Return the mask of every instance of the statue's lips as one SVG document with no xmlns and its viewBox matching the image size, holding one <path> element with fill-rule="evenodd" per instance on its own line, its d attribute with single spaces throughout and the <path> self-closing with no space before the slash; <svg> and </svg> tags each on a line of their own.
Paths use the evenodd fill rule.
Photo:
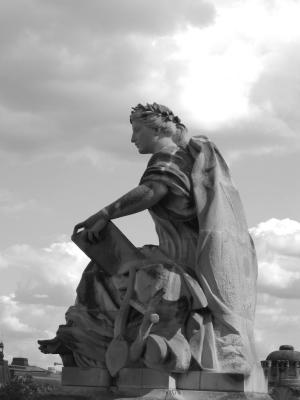
<svg viewBox="0 0 300 400">
<path fill-rule="evenodd" d="M 118 289 L 119 295 L 121 300 L 123 300 L 126 294 L 127 288 L 120 288 Z"/>
<path fill-rule="evenodd" d="M 125 295 L 127 290 L 127 288 L 123 287 L 125 288 L 119 288 L 118 291 L 120 294 L 121 295 Z"/>
</svg>

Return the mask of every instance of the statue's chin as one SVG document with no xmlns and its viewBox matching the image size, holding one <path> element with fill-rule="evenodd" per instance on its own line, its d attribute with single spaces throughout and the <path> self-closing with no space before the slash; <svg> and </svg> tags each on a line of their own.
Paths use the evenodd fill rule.
<svg viewBox="0 0 300 400">
<path fill-rule="evenodd" d="M 121 301 L 123 301 L 125 297 L 125 294 L 122 293 L 122 295 L 121 293 L 119 297 Z"/>
<path fill-rule="evenodd" d="M 152 152 L 148 150 L 142 148 L 138 148 L 138 152 L 141 154 L 151 154 Z"/>
</svg>

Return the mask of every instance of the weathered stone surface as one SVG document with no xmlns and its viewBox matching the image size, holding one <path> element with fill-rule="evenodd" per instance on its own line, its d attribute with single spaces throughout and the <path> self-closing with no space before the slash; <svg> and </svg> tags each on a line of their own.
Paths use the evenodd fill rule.
<svg viewBox="0 0 300 400">
<path fill-rule="evenodd" d="M 251 392 L 253 393 L 239 392 L 226 392 L 222 391 L 218 392 L 214 391 L 181 391 L 182 396 L 186 400 L 271 400 L 271 398 L 268 394 Z"/>
<path fill-rule="evenodd" d="M 204 391 L 212 391 L 249 392 L 254 392 L 267 393 L 267 382 L 263 375 L 257 374 L 247 377 L 241 374 L 221 373 L 202 371 L 190 371 L 184 374 L 178 374 L 174 373 L 170 374 L 160 371 L 142 368 L 123 368 L 120 372 L 116 381 L 116 385 L 119 389 L 126 388 L 145 388 L 189 390 Z M 259 375 L 259 380 L 257 376 Z"/>
<path fill-rule="evenodd" d="M 101 391 L 94 389 L 83 387 L 71 387 L 66 389 L 54 392 L 43 396 L 43 400 L 273 400 L 268 394 L 253 393 L 231 392 L 198 391 L 183 391 L 172 389 L 171 390 L 161 389 L 150 390 L 145 389 L 138 392 L 129 391 L 127 392 Z M 283 399 L 286 400 L 299 400 L 293 398 Z"/>
<path fill-rule="evenodd" d="M 162 371 L 155 370 L 151 369 L 139 368 L 134 369 L 132 368 L 123 368 L 119 373 L 116 383 L 117 388 L 122 391 L 122 390 L 127 388 L 148 389 L 176 389 L 176 379 L 169 374 Z"/>
<path fill-rule="evenodd" d="M 97 388 L 95 387 L 109 388 L 111 385 L 111 378 L 107 370 L 103 368 L 95 368 L 63 367 L 62 372 L 62 386 L 81 386 L 92 387 Z"/>
<path fill-rule="evenodd" d="M 221 373 L 217 373 L 202 371 L 192 371 L 177 377 L 176 385 L 177 389 L 194 390 L 203 390 L 207 391 L 211 390 L 218 391 L 222 391 L 243 392 L 245 388 L 245 380 L 242 374 Z"/>
<path fill-rule="evenodd" d="M 193 371 L 183 374 L 169 374 L 163 371 L 145 368 L 123 368 L 115 379 L 112 380 L 107 370 L 100 368 L 85 368 L 63 367 L 62 382 L 63 386 L 82 386 L 96 388 L 101 388 L 109 390 L 114 387 L 117 391 L 126 392 L 137 393 L 141 391 L 153 389 L 196 391 L 205 391 L 256 392 L 267 393 L 267 386 L 263 385 L 249 386 L 248 377 L 244 377 L 242 374 L 220 373 L 201 371 Z"/>
</svg>

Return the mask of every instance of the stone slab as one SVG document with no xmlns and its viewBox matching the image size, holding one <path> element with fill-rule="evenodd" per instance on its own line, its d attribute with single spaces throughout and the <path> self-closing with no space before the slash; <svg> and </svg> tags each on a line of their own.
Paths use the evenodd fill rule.
<svg viewBox="0 0 300 400">
<path fill-rule="evenodd" d="M 193 390 L 222 391 L 243 392 L 245 389 L 245 384 L 244 375 L 240 374 L 226 373 L 219 373 L 203 371 L 192 371 L 185 374 L 178 374 L 176 381 L 176 385 L 177 389 Z"/>
<path fill-rule="evenodd" d="M 244 393 L 249 394 L 253 392 L 260 393 L 267 393 L 266 379 L 263 374 L 253 375 L 249 377 L 245 377 L 241 374 L 225 373 L 220 373 L 204 371 L 191 371 L 185 374 L 169 374 L 165 372 L 146 368 L 123 368 L 116 378 L 112 379 L 106 369 L 100 368 L 92 368 L 64 367 L 62 373 L 62 383 L 63 387 L 82 387 L 110 391 L 119 395 L 124 398 L 131 397 L 142 397 L 147 396 L 151 392 L 156 391 L 154 398 L 158 399 L 163 392 L 163 398 L 167 396 L 172 398 L 171 393 L 176 393 L 175 398 L 182 398 L 180 393 L 184 392 L 186 397 L 194 393 L 205 392 Z M 258 378 L 263 379 L 260 383 Z"/>
<path fill-rule="evenodd" d="M 160 371 L 151 369 L 141 368 L 123 368 L 119 373 L 116 382 L 116 386 L 122 390 L 124 388 L 135 388 L 150 389 L 154 388 L 159 389 L 176 389 L 176 381 L 174 377 L 167 373 Z"/>
<path fill-rule="evenodd" d="M 203 391 L 183 390 L 171 389 L 167 390 L 159 389 L 152 389 L 154 390 L 139 392 L 133 392 L 133 391 L 121 393 L 116 393 L 114 400 L 132 400 L 134 399 L 138 400 L 273 400 L 268 394 L 257 393 L 253 393 L 222 391 Z"/>
<path fill-rule="evenodd" d="M 169 390 L 160 389 L 146 390 L 134 393 L 128 393 L 104 391 L 99 391 L 99 389 L 95 389 L 77 386 L 79 387 L 67 387 L 60 391 L 58 391 L 42 396 L 41 399 L 46 400 L 273 400 L 268 394 L 256 393 L 230 392 L 201 391 L 185 390 L 180 391 L 175 389 Z"/>
<path fill-rule="evenodd" d="M 221 391 L 200 391 L 184 390 L 180 392 L 184 400 L 273 400 L 267 393 L 254 393 L 256 392 L 251 393 L 243 392 Z"/>
<path fill-rule="evenodd" d="M 204 371 L 190 371 L 185 374 L 170 374 L 160 371 L 144 368 L 123 368 L 120 372 L 115 385 L 120 388 L 143 388 L 172 389 L 189 390 L 245 392 L 254 392 L 267 393 L 267 381 L 262 371 L 256 372 L 247 377 L 242 374 L 226 373 L 220 373 Z"/>
<path fill-rule="evenodd" d="M 62 367 L 62 386 L 82 386 L 99 388 L 100 387 L 105 389 L 110 387 L 112 383 L 111 378 L 107 370 L 102 368 L 92 368 L 86 367 L 88 368 L 78 367 Z"/>
</svg>

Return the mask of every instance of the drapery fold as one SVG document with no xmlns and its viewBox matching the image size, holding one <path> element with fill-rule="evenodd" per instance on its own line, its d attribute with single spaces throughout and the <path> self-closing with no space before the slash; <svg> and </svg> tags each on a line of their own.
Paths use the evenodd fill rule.
<svg viewBox="0 0 300 400">
<path fill-rule="evenodd" d="M 169 186 L 169 195 L 149 211 L 154 221 L 159 239 L 159 249 L 170 259 L 194 273 L 207 299 L 209 314 L 199 317 L 194 317 L 194 338 L 191 333 L 190 340 L 194 355 L 201 368 L 231 372 L 249 373 L 256 360 L 253 333 L 253 328 L 256 298 L 257 263 L 254 246 L 248 231 L 245 215 L 238 191 L 232 182 L 228 166 L 215 145 L 202 135 L 191 139 L 186 149 L 166 148 L 152 157 L 140 182 L 159 181 Z"/>
</svg>

